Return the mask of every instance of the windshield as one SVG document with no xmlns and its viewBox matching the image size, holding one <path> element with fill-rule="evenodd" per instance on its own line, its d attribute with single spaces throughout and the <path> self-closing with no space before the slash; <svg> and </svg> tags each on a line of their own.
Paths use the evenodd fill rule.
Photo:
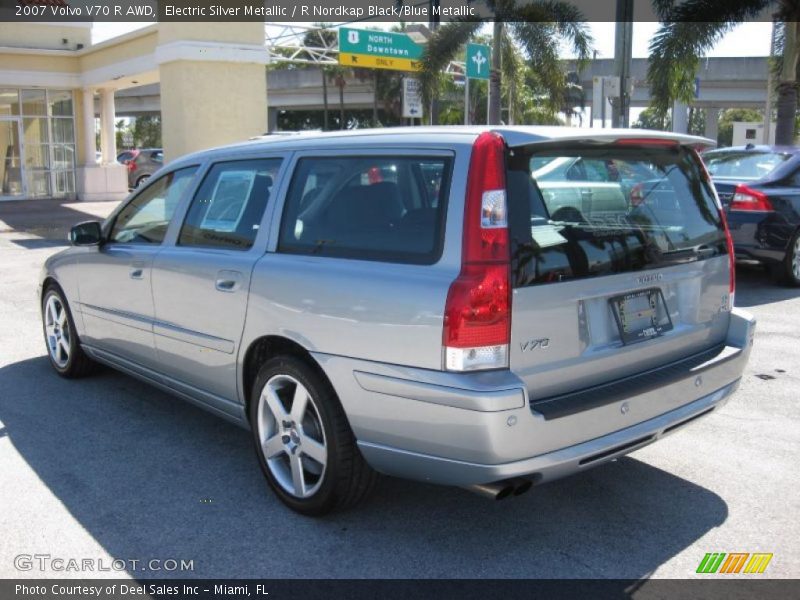
<svg viewBox="0 0 800 600">
<path fill-rule="evenodd" d="M 724 227 L 709 184 L 703 181 L 699 167 L 689 151 L 676 147 L 627 148 L 623 147 L 580 145 L 569 149 L 559 148 L 558 152 L 514 148 L 508 159 L 509 228 L 512 239 L 512 268 L 516 287 L 624 272 L 631 272 L 705 259 L 726 253 Z"/>
<path fill-rule="evenodd" d="M 768 175 L 791 156 L 787 153 L 742 151 L 738 152 L 725 151 L 717 153 L 711 152 L 704 155 L 704 160 L 708 170 L 712 177 L 741 179 L 742 180 L 753 180 L 760 179 Z"/>
</svg>

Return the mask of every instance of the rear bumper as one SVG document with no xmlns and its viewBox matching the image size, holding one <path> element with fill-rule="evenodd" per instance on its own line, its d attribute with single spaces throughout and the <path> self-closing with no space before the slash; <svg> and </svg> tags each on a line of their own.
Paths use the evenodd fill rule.
<svg viewBox="0 0 800 600">
<path fill-rule="evenodd" d="M 584 411 L 547 417 L 530 406 L 525 385 L 507 370 L 465 375 L 400 367 L 325 355 L 316 355 L 333 384 L 343 404 L 365 459 L 377 470 L 390 475 L 450 485 L 486 483 L 510 477 L 530 477 L 540 482 L 562 477 L 606 462 L 653 442 L 721 406 L 736 389 L 751 351 L 755 322 L 751 316 L 737 309 L 732 313 L 725 346 L 708 362 L 688 362 L 683 373 L 671 371 L 671 376 L 654 387 L 622 386 L 614 397 L 607 397 L 602 405 L 590 405 Z"/>
<path fill-rule="evenodd" d="M 755 211 L 727 211 L 728 223 L 733 241 L 736 258 L 742 260 L 752 260 L 764 263 L 773 263 L 782 261 L 785 256 L 790 232 L 785 231 L 785 224 L 777 218 L 775 214 Z"/>
<path fill-rule="evenodd" d="M 609 461 L 643 447 L 710 413 L 725 402 L 738 386 L 737 380 L 725 387 L 673 411 L 619 431 L 578 444 L 526 459 L 500 464 L 480 464 L 415 453 L 366 442 L 359 442 L 359 446 L 366 459 L 375 469 L 397 476 L 453 485 L 467 485 L 492 482 L 513 477 L 525 477 L 533 479 L 536 484 L 574 474 Z"/>
</svg>

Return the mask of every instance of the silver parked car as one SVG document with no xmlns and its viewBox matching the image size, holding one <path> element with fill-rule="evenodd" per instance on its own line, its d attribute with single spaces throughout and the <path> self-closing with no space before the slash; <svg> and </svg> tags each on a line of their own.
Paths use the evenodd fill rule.
<svg viewBox="0 0 800 600">
<path fill-rule="evenodd" d="M 320 514 L 357 503 L 372 488 L 378 473 L 465 487 L 496 498 L 522 493 L 532 484 L 583 471 L 647 445 L 718 408 L 736 389 L 751 348 L 755 320 L 735 308 L 731 241 L 713 188 L 696 151 L 708 139 L 643 131 L 512 128 L 414 128 L 268 138 L 182 157 L 156 173 L 105 221 L 79 224 L 71 230 L 72 247 L 48 259 L 40 279 L 44 336 L 53 368 L 66 378 L 86 375 L 96 363 L 108 364 L 251 429 L 260 466 L 279 499 L 302 514 Z M 535 172 L 576 158 L 593 169 L 558 182 L 553 168 L 540 185 Z"/>
</svg>

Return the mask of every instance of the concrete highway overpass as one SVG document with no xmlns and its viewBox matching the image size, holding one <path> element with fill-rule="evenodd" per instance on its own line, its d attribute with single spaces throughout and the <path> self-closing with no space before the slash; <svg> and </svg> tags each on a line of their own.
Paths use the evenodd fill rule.
<svg viewBox="0 0 800 600">
<path fill-rule="evenodd" d="M 699 96 L 691 105 L 710 110 L 730 108 L 762 108 L 766 101 L 768 58 L 764 57 L 722 57 L 703 59 L 697 76 L 699 80 Z M 277 111 L 288 110 L 323 110 L 322 70 L 317 67 L 273 70 L 267 73 L 266 86 L 270 123 L 274 124 Z M 160 96 L 159 83 L 120 90 L 116 94 L 116 113 L 121 116 L 137 116 L 160 113 Z M 372 82 L 350 77 L 346 81 L 344 100 L 347 109 L 367 109 L 372 106 L 373 98 Z M 648 59 L 633 59 L 630 71 L 635 82 L 631 107 L 645 107 L 649 105 L 650 95 L 646 79 Z M 593 77 L 613 75 L 613 59 L 597 59 L 590 62 L 580 75 L 580 82 L 585 91 L 587 104 L 591 105 Z M 335 111 L 339 105 L 339 88 L 328 82 L 328 101 L 330 110 Z M 713 128 L 706 134 L 715 135 Z M 574 68 L 574 63 L 570 63 L 567 68 Z"/>
</svg>

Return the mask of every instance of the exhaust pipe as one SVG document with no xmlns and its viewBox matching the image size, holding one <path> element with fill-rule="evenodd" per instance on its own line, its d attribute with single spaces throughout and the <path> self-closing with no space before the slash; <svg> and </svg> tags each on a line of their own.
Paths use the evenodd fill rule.
<svg viewBox="0 0 800 600">
<path fill-rule="evenodd" d="M 533 485 L 533 481 L 529 479 L 521 478 L 514 478 L 510 480 L 514 486 L 513 495 L 518 496 L 522 495 L 526 493 L 531 489 Z"/>
<path fill-rule="evenodd" d="M 502 500 L 512 495 L 514 491 L 514 488 L 507 479 L 502 481 L 480 484 L 469 485 L 464 488 L 483 497 L 494 500 Z"/>
<path fill-rule="evenodd" d="M 501 500 L 509 497 L 513 495 L 518 496 L 527 492 L 532 486 L 532 481 L 522 478 L 513 478 L 494 482 L 464 486 L 467 490 L 489 499 L 496 500 Z"/>
</svg>

